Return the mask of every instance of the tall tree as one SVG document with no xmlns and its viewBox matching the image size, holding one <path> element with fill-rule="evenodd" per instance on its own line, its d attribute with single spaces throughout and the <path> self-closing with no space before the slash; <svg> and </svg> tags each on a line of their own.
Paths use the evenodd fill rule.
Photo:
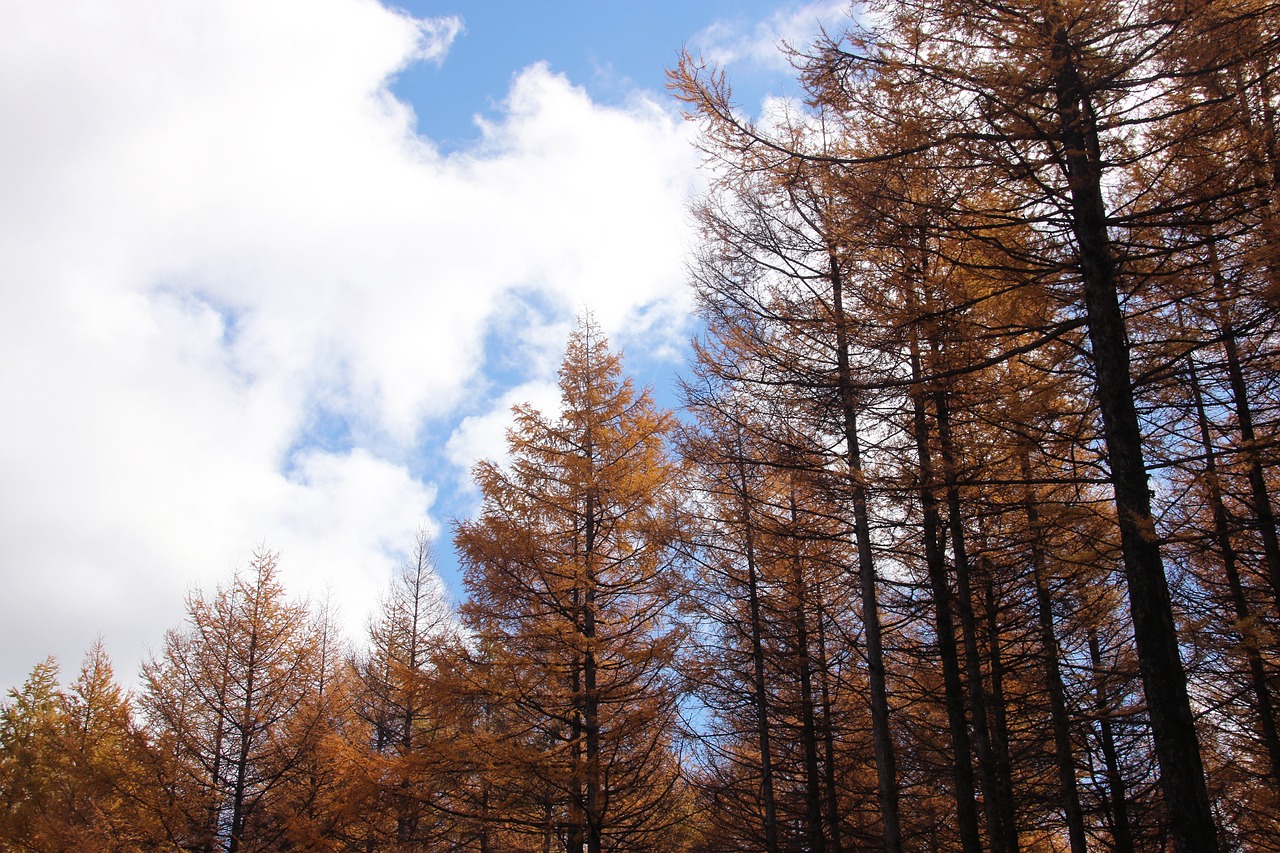
<svg viewBox="0 0 1280 853">
<path fill-rule="evenodd" d="M 393 578 L 369 627 L 368 651 L 354 662 L 360 685 L 357 708 L 365 723 L 363 747 L 373 753 L 363 762 L 369 769 L 369 782 L 377 791 L 377 809 L 385 813 L 386 825 L 377 832 L 397 844 L 427 843 L 448 830 L 448 822 L 439 820 L 447 804 L 440 802 L 445 793 L 437 774 L 433 772 L 458 712 L 437 691 L 437 657 L 455 636 L 455 625 L 436 566 L 433 542 L 424 529 L 417 532 L 411 552 Z"/>
<path fill-rule="evenodd" d="M 871 716 L 882 838 L 886 852 L 902 849 L 899 793 L 879 597 L 883 581 L 877 568 L 872 538 L 872 494 L 864 467 L 869 432 L 875 432 L 884 415 L 875 411 L 886 395 L 865 393 L 867 375 L 880 375 L 884 362 L 858 333 L 865 328 L 856 272 L 865 262 L 846 241 L 823 175 L 803 167 L 772 173 L 767 159 L 747 155 L 740 160 L 726 159 L 716 187 L 696 209 L 707 244 L 694 269 L 694 282 L 708 333 L 695 349 L 701 381 L 733 388 L 734 402 L 723 411 L 731 421 L 747 399 L 793 425 L 809 459 L 806 464 L 832 497 L 845 505 L 853 523 L 844 534 L 857 546 L 845 555 L 847 570 L 858 578 L 857 597 L 868 671 L 867 700 Z M 776 434 L 771 442 L 778 452 L 792 452 Z M 698 388 L 690 402 L 699 406 Z"/>
<path fill-rule="evenodd" d="M 871 200 L 880 216 L 904 219 L 916 208 L 933 216 L 931 230 L 1002 248 L 1006 269 L 1023 271 L 1024 281 L 1052 276 L 1063 319 L 1086 329 L 1089 388 L 1101 410 L 1102 453 L 1113 495 L 1134 635 L 1175 846 L 1182 851 L 1214 850 L 1217 840 L 1170 591 L 1150 490 L 1146 441 L 1151 433 L 1139 406 L 1143 380 L 1129 352 L 1138 324 L 1133 315 L 1154 288 L 1153 272 L 1166 260 L 1157 235 L 1201 194 L 1198 187 L 1170 196 L 1125 180 L 1125 169 L 1144 160 L 1174 167 L 1168 152 L 1218 144 L 1223 100 L 1263 97 L 1263 107 L 1236 111 L 1233 128 L 1261 118 L 1262 131 L 1243 134 L 1256 158 L 1273 126 L 1274 106 L 1259 57 L 1274 53 L 1272 4 L 1121 2 L 1114 0 L 1022 0 L 994 5 L 973 0 L 886 1 L 862 18 L 876 29 L 853 28 L 800 60 L 810 102 L 821 111 L 822 125 L 861 139 L 867 125 L 890 128 L 886 145 L 817 151 L 797 144 L 797 126 L 818 123 L 810 116 L 765 133 L 739 118 L 731 106 L 723 78 L 685 59 L 676 84 L 707 124 L 709 144 L 728 159 L 751 160 L 783 181 L 795 162 L 842 169 L 892 162 L 906 167 L 930 151 L 924 180 L 943 184 L 972 174 L 999 194 L 967 193 L 939 206 L 901 194 Z M 1226 190 L 1260 209 L 1272 177 L 1259 167 L 1257 181 Z M 1219 72 L 1249 81 L 1220 96 L 1204 97 L 1206 77 Z M 1004 236 L 1025 224 L 1033 225 L 1038 238 L 1023 246 L 1009 246 Z M 889 109 L 894 92 L 915 93 L 915 110 Z M 1246 36 L 1229 45 L 1204 34 L 1233 32 L 1233 26 Z M 949 371 L 975 371 L 994 362 L 951 365 Z"/>
<path fill-rule="evenodd" d="M 666 448 L 673 420 L 623 376 L 620 356 L 610 350 L 598 326 L 588 318 L 572 332 L 559 376 L 563 410 L 551 419 L 529 406 L 518 406 L 508 438 L 509 464 L 483 462 L 473 472 L 484 499 L 478 518 L 457 524 L 455 538 L 470 596 L 461 613 L 477 639 L 476 671 L 490 697 L 493 719 L 504 731 L 491 745 L 496 787 L 509 808 L 498 820 L 549 843 L 556 837 L 569 851 L 635 850 L 661 848 L 675 821 L 678 779 L 671 742 L 677 703 L 668 669 L 680 639 L 667 610 L 678 587 L 671 563 L 676 532 L 673 511 L 678 471 Z"/>
<path fill-rule="evenodd" d="M 215 844 L 230 853 L 273 840 L 284 833 L 280 820 L 269 818 L 270 796 L 299 769 L 311 739 L 298 735 L 319 720 L 307 698 L 316 693 L 324 674 L 321 664 L 322 636 L 304 605 L 288 602 L 278 575 L 278 557 L 268 550 L 258 550 L 246 570 L 238 570 L 228 584 L 219 586 L 211 597 L 195 592 L 188 599 L 187 630 L 169 630 L 160 654 L 144 663 L 142 707 L 155 738 L 169 744 L 176 764 L 175 782 L 184 788 L 174 803 L 185 812 L 187 827 L 178 829 L 177 844 Z"/>
<path fill-rule="evenodd" d="M 35 665 L 21 689 L 10 690 L 10 701 L 0 707 L 0 815 L 0 836 L 9 844 L 17 845 L 28 839 L 38 839 L 44 834 L 42 824 L 55 805 L 57 780 L 61 770 L 62 757 L 60 748 L 61 702 L 57 661 L 51 657 Z"/>
</svg>

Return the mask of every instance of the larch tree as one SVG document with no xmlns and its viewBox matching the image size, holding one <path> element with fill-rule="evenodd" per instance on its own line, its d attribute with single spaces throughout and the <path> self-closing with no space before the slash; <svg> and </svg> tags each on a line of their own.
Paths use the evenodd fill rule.
<svg viewBox="0 0 1280 853">
<path fill-rule="evenodd" d="M 1218 842 L 1178 629 L 1177 566 L 1164 563 L 1157 506 L 1151 495 L 1149 389 L 1151 342 L 1172 336 L 1166 325 L 1150 338 L 1141 330 L 1159 292 L 1159 274 L 1177 261 L 1161 245 L 1163 234 L 1215 185 L 1185 180 L 1174 195 L 1156 191 L 1150 182 L 1129 182 L 1129 169 L 1141 163 L 1181 170 L 1189 151 L 1216 148 L 1222 165 L 1254 178 L 1224 188 L 1238 212 L 1219 218 L 1224 225 L 1254 230 L 1261 264 L 1272 261 L 1266 225 L 1274 220 L 1274 97 L 1268 70 L 1275 52 L 1274 4 L 1127 2 L 1123 0 L 1018 0 L 994 4 L 972 0 L 889 0 L 870 4 L 855 26 L 797 59 L 814 113 L 761 130 L 733 111 L 723 77 L 686 57 L 676 75 L 676 88 L 704 124 L 708 147 L 785 183 L 798 164 L 834 171 L 927 162 L 921 181 L 945 187 L 959 176 L 999 190 L 998 194 L 965 193 L 936 206 L 904 194 L 868 194 L 876 216 L 906 221 L 916 213 L 928 214 L 927 241 L 950 236 L 1003 249 L 1008 270 L 1053 280 L 1061 320 L 1085 331 L 1081 373 L 1100 413 L 1101 438 L 1085 449 L 1103 462 L 1113 499 L 1133 633 L 1174 847 L 1184 851 L 1216 850 Z M 819 151 L 795 143 L 807 137 L 796 129 L 819 120 L 839 137 L 863 138 L 867 125 L 891 130 L 882 146 Z M 959 371 L 975 372 L 1017 354 L 1009 350 L 978 363 L 945 365 L 941 375 L 924 364 L 918 389 Z M 1038 239 L 1026 246 L 1009 246 L 1004 236 L 1030 225 Z M 918 107 L 892 110 L 884 92 L 912 93 Z M 1252 500 L 1259 518 L 1269 512 L 1265 500 Z M 938 469 L 945 481 L 947 464 L 938 447 Z M 957 529 L 946 531 L 952 558 Z M 924 415 L 941 399 L 922 399 Z"/>
<path fill-rule="evenodd" d="M 0 850 L 46 850 L 87 849 L 107 851 L 134 851 L 152 846 L 163 839 L 150 806 L 153 793 L 147 773 L 148 747 L 131 718 L 131 699 L 115 681 L 112 667 L 100 639 L 86 653 L 78 676 L 66 690 L 58 686 L 56 663 L 51 658 L 37 665 L 21 690 L 11 691 L 11 702 L 0 705 Z"/>
<path fill-rule="evenodd" d="M 424 529 L 416 534 L 412 550 L 392 579 L 369 626 L 368 651 L 353 662 L 358 681 L 357 710 L 363 721 L 359 751 L 367 752 L 360 760 L 377 805 L 373 806 L 384 818 L 372 833 L 400 845 L 429 842 L 447 832 L 449 823 L 441 818 L 451 807 L 441 801 L 447 794 L 435 771 L 444 752 L 441 741 L 451 738 L 457 709 L 437 693 L 437 656 L 456 636 L 456 625 L 448 606 L 444 586 L 437 572 L 433 541 Z"/>
<path fill-rule="evenodd" d="M 504 830 L 574 853 L 672 848 L 680 790 L 672 739 L 677 708 L 670 667 L 680 638 L 667 610 L 678 588 L 672 563 L 677 529 L 673 513 L 678 470 L 667 449 L 673 420 L 623 376 L 620 356 L 610 350 L 598 326 L 588 318 L 572 332 L 559 376 L 563 410 L 551 419 L 528 405 L 515 407 L 515 423 L 508 433 L 509 463 L 482 462 L 473 471 L 484 501 L 476 519 L 458 523 L 454 534 L 469 597 L 461 612 L 474 636 L 474 672 L 485 693 L 494 730 L 488 758 L 492 795 L 505 805 L 496 818 Z"/>
<path fill-rule="evenodd" d="M 261 847 L 284 835 L 284 821 L 270 813 L 271 797 L 300 770 L 312 741 L 306 731 L 321 721 L 308 697 L 317 694 L 325 674 L 322 664 L 323 635 L 304 605 L 288 601 L 278 575 L 278 557 L 268 550 L 256 551 L 248 569 L 237 571 L 228 584 L 219 586 L 211 597 L 195 592 L 188 599 L 188 628 L 168 631 L 160 654 L 144 663 L 141 705 L 154 739 L 166 747 L 175 764 L 171 779 L 178 788 L 172 803 L 180 814 L 170 820 L 177 844 L 224 848 L 229 853 Z"/>
<path fill-rule="evenodd" d="M 350 733 L 359 728 L 360 719 L 355 712 L 357 685 L 337 623 L 336 607 L 329 595 L 324 596 L 312 617 L 315 669 L 302 702 L 288 718 L 280 736 L 283 753 L 296 757 L 291 770 L 271 793 L 260 824 L 259 837 L 280 839 L 274 843 L 277 848 L 317 850 L 347 849 L 352 840 L 360 838 L 366 814 L 371 810 L 369 801 L 363 795 L 361 764 L 352 760 L 346 747 Z"/>
<path fill-rule="evenodd" d="M 703 844 L 711 850 L 756 849 L 779 852 L 803 843 L 807 849 L 833 851 L 881 832 L 875 763 L 864 736 L 872 726 L 865 709 L 866 679 L 857 663 L 863 650 L 848 636 L 855 621 L 850 592 L 851 514 L 841 495 L 833 495 L 822 480 L 824 450 L 814 447 L 794 430 L 789 408 L 767 414 L 739 388 L 720 387 L 702 370 L 701 383 L 685 386 L 689 406 L 697 421 L 682 434 L 681 449 L 690 464 L 687 539 L 691 588 L 681 608 L 691 626 L 690 649 L 681 668 L 698 708 L 696 790 L 707 816 Z M 706 356 L 710 340 L 699 349 Z"/>
<path fill-rule="evenodd" d="M 21 689 L 10 690 L 10 700 L 0 707 L 0 837 L 7 845 L 17 845 L 29 839 L 39 844 L 48 833 L 45 827 L 56 808 L 58 783 L 64 771 L 59 734 L 63 724 L 57 662 L 51 657 L 36 664 Z"/>
<path fill-rule="evenodd" d="M 733 421 L 747 402 L 764 410 L 773 410 L 798 431 L 791 442 L 810 445 L 801 455 L 823 489 L 850 513 L 851 526 L 841 534 L 856 546 L 843 554 L 849 575 L 856 575 L 857 620 L 864 635 L 867 670 L 866 698 L 870 712 L 883 846 L 890 853 L 902 850 L 902 832 L 884 636 L 879 599 L 883 580 L 872 541 L 873 497 L 866 471 L 870 434 L 881 435 L 887 394 L 868 392 L 867 379 L 881 375 L 886 363 L 864 337 L 868 325 L 855 274 L 864 259 L 842 239 L 831 199 L 823 193 L 823 175 L 806 168 L 772 170 L 768 157 L 747 156 L 720 160 L 720 182 L 695 209 L 706 243 L 693 268 L 693 281 L 707 333 L 695 347 L 700 382 L 732 389 L 736 402 L 722 413 Z M 787 440 L 771 442 L 788 454 Z M 698 388 L 689 403 L 697 407 Z"/>
</svg>

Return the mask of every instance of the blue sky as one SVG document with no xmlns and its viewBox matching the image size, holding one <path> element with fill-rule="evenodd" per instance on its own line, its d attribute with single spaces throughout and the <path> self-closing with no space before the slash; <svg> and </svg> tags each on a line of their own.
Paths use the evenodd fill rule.
<svg viewBox="0 0 1280 853">
<path fill-rule="evenodd" d="M 19 683 L 37 660 L 54 653 L 69 671 L 99 633 L 125 679 L 183 616 L 184 594 L 219 583 L 261 543 L 280 551 L 283 577 L 294 595 L 333 598 L 353 639 L 422 524 L 437 533 L 445 582 L 461 592 L 448 540 L 449 523 L 476 507 L 467 472 L 478 458 L 500 456 L 511 404 L 557 405 L 553 376 L 574 315 L 589 308 L 626 355 L 629 369 L 668 402 L 692 323 L 682 264 L 694 240 L 685 211 L 702 186 L 690 130 L 661 86 L 681 44 L 726 64 L 745 108 L 796 88 L 773 46 L 781 36 L 800 42 L 843 19 L 842 3 L 411 2 L 389 9 L 370 0 L 125 0 L 110 4 L 26 1 L 8 5 L 0 61 L 0 182 L 0 280 L 6 308 L 0 315 L 0 392 L 9 414 L 0 424 L 0 689 Z"/>
<path fill-rule="evenodd" d="M 599 104 L 625 102 L 638 89 L 657 93 L 665 86 L 665 68 L 672 66 L 682 45 L 694 50 L 712 28 L 741 38 L 756 35 L 759 24 L 769 27 L 775 14 L 799 12 L 805 6 L 757 0 L 635 3 L 613 2 L 580 2 L 476 2 L 453 4 L 442 2 L 412 2 L 400 6 L 417 17 L 457 15 L 463 19 L 466 31 L 451 47 L 448 60 L 437 66 L 422 64 L 404 72 L 393 89 L 416 106 L 421 131 L 446 147 L 462 147 L 477 138 L 473 115 L 493 112 L 505 97 L 514 73 L 539 61 L 584 87 Z M 790 83 L 778 68 L 741 63 L 734 81 L 744 99 L 758 101 L 767 91 Z M 815 17 L 828 14 L 829 5 L 817 8 Z"/>
</svg>

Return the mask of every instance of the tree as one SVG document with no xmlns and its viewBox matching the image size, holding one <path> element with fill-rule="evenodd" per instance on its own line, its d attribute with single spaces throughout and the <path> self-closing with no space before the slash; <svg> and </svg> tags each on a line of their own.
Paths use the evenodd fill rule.
<svg viewBox="0 0 1280 853">
<path fill-rule="evenodd" d="M 0 707 L 0 850 L 63 850 L 76 848 L 109 851 L 136 851 L 153 845 L 163 837 L 148 806 L 154 795 L 145 770 L 150 756 L 146 743 L 131 721 L 131 701 L 115 681 L 109 659 L 99 639 L 86 654 L 78 676 L 66 691 L 59 686 L 57 663 L 51 658 L 37 664 L 21 690 L 11 692 L 12 702 Z"/>
<path fill-rule="evenodd" d="M 780 452 L 804 459 L 816 482 L 850 513 L 852 524 L 842 535 L 857 546 L 844 556 L 858 580 L 857 595 L 867 666 L 867 700 L 870 712 L 883 846 L 890 853 L 902 850 L 899 792 L 879 597 L 883 579 L 873 545 L 873 496 L 867 475 L 868 434 L 878 434 L 883 426 L 886 394 L 865 394 L 867 377 L 882 375 L 884 360 L 860 333 L 868 329 L 858 273 L 866 261 L 843 237 L 825 175 L 802 165 L 773 171 L 767 160 L 746 154 L 738 162 L 724 162 L 716 188 L 696 208 L 706 242 L 692 273 L 707 334 L 695 346 L 698 386 L 686 389 L 690 405 L 744 424 L 746 407 L 770 410 L 796 430 L 791 440 L 775 429 L 769 441 Z M 704 396 L 722 384 L 733 401 L 727 406 Z"/>
<path fill-rule="evenodd" d="M 21 689 L 10 691 L 11 701 L 0 709 L 0 789 L 4 792 L 0 810 L 4 837 L 9 844 L 40 837 L 40 823 L 54 806 L 54 790 L 62 759 L 59 748 L 61 694 L 59 689 L 57 661 L 50 657 L 35 666 Z"/>
<path fill-rule="evenodd" d="M 362 728 L 356 708 L 357 681 L 349 665 L 349 656 L 339 635 L 334 606 L 327 594 L 314 615 L 311 635 L 314 642 L 315 673 L 308 686 L 307 695 L 287 719 L 278 740 L 294 758 L 293 765 L 267 799 L 256 823 L 258 838 L 275 839 L 272 849 L 346 850 L 365 838 L 364 828 L 375 806 L 365 783 L 364 762 L 348 748 L 351 735 Z"/>
<path fill-rule="evenodd" d="M 173 758 L 172 783 L 176 788 L 172 803 L 179 813 L 172 821 L 175 843 L 207 847 L 215 844 L 229 852 L 258 848 L 284 834 L 283 821 L 270 814 L 271 795 L 299 770 L 312 739 L 305 735 L 322 720 L 308 697 L 321 693 L 323 637 L 304 605 L 288 602 L 278 575 L 278 557 L 262 548 L 254 553 L 247 571 L 236 571 L 229 584 L 219 586 L 210 598 L 193 591 L 187 602 L 187 630 L 169 630 L 161 654 L 144 663 L 142 707 L 153 737 Z"/>
<path fill-rule="evenodd" d="M 864 706 L 868 681 L 856 664 L 865 651 L 849 635 L 856 620 L 849 593 L 853 516 L 844 500 L 822 484 L 824 449 L 810 446 L 792 429 L 791 411 L 759 412 L 741 389 L 719 388 L 710 381 L 685 390 L 697 422 L 683 432 L 681 449 L 690 465 L 687 540 L 691 588 L 680 610 L 690 624 L 691 643 L 680 669 L 700 706 L 694 736 L 700 747 L 694 784 L 707 812 L 706 848 L 787 850 L 800 843 L 810 850 L 839 851 L 853 840 L 876 836 L 880 822 L 874 763 L 862 740 L 868 728 L 875 729 Z"/>
<path fill-rule="evenodd" d="M 439 694 L 438 657 L 456 641 L 456 624 L 446 602 L 444 587 L 437 573 L 432 541 L 424 529 L 417 532 L 412 551 L 393 578 L 369 627 L 369 650 L 353 663 L 359 686 L 357 702 L 363 743 L 352 745 L 374 791 L 375 803 L 370 807 L 384 819 L 374 833 L 400 845 L 437 841 L 448 833 L 449 822 L 440 819 L 449 809 L 446 786 L 437 769 L 456 734 L 461 715 L 458 699 Z"/>
<path fill-rule="evenodd" d="M 504 805 L 498 819 L 507 830 L 541 839 L 544 850 L 556 839 L 570 851 L 639 850 L 668 846 L 678 803 L 678 776 L 671 744 L 677 705 L 669 668 L 681 636 L 669 620 L 668 607 L 678 588 L 672 561 L 676 529 L 673 514 L 678 469 L 666 450 L 673 420 L 623 376 L 620 356 L 611 352 L 597 325 L 587 318 L 572 332 L 559 376 L 563 410 L 553 420 L 529 406 L 517 406 L 508 439 L 509 464 L 482 462 L 473 470 L 483 498 L 478 518 L 457 524 L 455 538 L 469 595 L 461 615 L 475 635 L 474 673 L 485 693 L 494 734 L 489 757 L 493 793 Z"/>
<path fill-rule="evenodd" d="M 1119 2 L 1115 0 L 1024 0 L 995 4 L 965 0 L 872 3 L 872 30 L 855 26 L 797 59 L 814 113 L 763 131 L 734 114 L 723 76 L 685 57 L 674 82 L 707 129 L 708 146 L 726 160 L 742 162 L 784 184 L 800 169 L 870 171 L 888 163 L 917 178 L 906 187 L 972 182 L 996 190 L 937 197 L 872 188 L 859 202 L 887 221 L 923 220 L 922 244 L 948 239 L 997 249 L 994 268 L 1011 274 L 1011 289 L 1047 281 L 1058 301 L 1058 329 L 1039 341 L 1022 342 L 982 360 L 926 369 L 918 377 L 920 389 L 946 377 L 985 370 L 1077 327 L 1085 330 L 1085 385 L 1100 410 L 1101 440 L 1094 440 L 1111 487 L 1133 630 L 1174 844 L 1180 850 L 1214 850 L 1218 844 L 1177 627 L 1177 605 L 1169 580 L 1179 569 L 1165 564 L 1151 491 L 1149 381 L 1161 369 L 1156 345 L 1175 337 L 1166 323 L 1142 334 L 1162 295 L 1160 283 L 1178 261 L 1164 245 L 1167 230 L 1208 199 L 1218 203 L 1217 225 L 1253 232 L 1241 256 L 1273 264 L 1275 103 L 1270 78 L 1276 33 L 1274 4 Z M 1215 182 L 1185 167 L 1198 151 L 1213 151 L 1222 171 L 1246 180 Z M 1267 485 L 1253 476 L 1254 509 L 1266 545 Z M 1173 194 L 1131 175 L 1178 171 Z M 836 146 L 806 146 L 817 124 Z M 939 317 L 966 303 L 942 303 L 928 312 Z M 1029 226 L 1035 238 L 1027 243 L 1007 239 Z M 918 245 L 909 233 L 895 248 L 904 254 Z M 963 520 L 950 506 L 951 526 Z"/>
</svg>

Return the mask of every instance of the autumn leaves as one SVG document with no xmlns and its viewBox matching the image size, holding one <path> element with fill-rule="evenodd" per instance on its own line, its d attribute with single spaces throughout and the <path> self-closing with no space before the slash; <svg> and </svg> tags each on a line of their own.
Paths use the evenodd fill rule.
<svg viewBox="0 0 1280 853">
<path fill-rule="evenodd" d="M 807 102 L 758 126 L 736 114 L 723 76 L 686 56 L 672 77 L 714 165 L 712 189 L 694 209 L 702 238 L 690 270 L 702 321 L 678 419 L 631 384 L 598 328 L 587 319 L 573 331 L 560 372 L 560 411 L 516 407 L 505 460 L 475 467 L 482 508 L 453 530 L 468 593 L 458 621 L 442 607 L 424 540 L 394 585 L 360 655 L 340 653 L 325 622 L 285 599 L 267 552 L 210 597 L 192 596 L 187 627 L 168 636 L 133 703 L 111 685 L 99 653 L 68 692 L 43 664 L 3 712 L 4 839 L 91 837 L 105 849 L 157 844 L 228 849 L 643 850 L 1154 850 L 1275 849 L 1280 771 L 1277 698 L 1280 550 L 1273 505 L 1278 417 L 1276 58 L 1280 10 L 1266 2 L 927 1 L 877 4 L 872 18 L 795 56 Z"/>
</svg>

